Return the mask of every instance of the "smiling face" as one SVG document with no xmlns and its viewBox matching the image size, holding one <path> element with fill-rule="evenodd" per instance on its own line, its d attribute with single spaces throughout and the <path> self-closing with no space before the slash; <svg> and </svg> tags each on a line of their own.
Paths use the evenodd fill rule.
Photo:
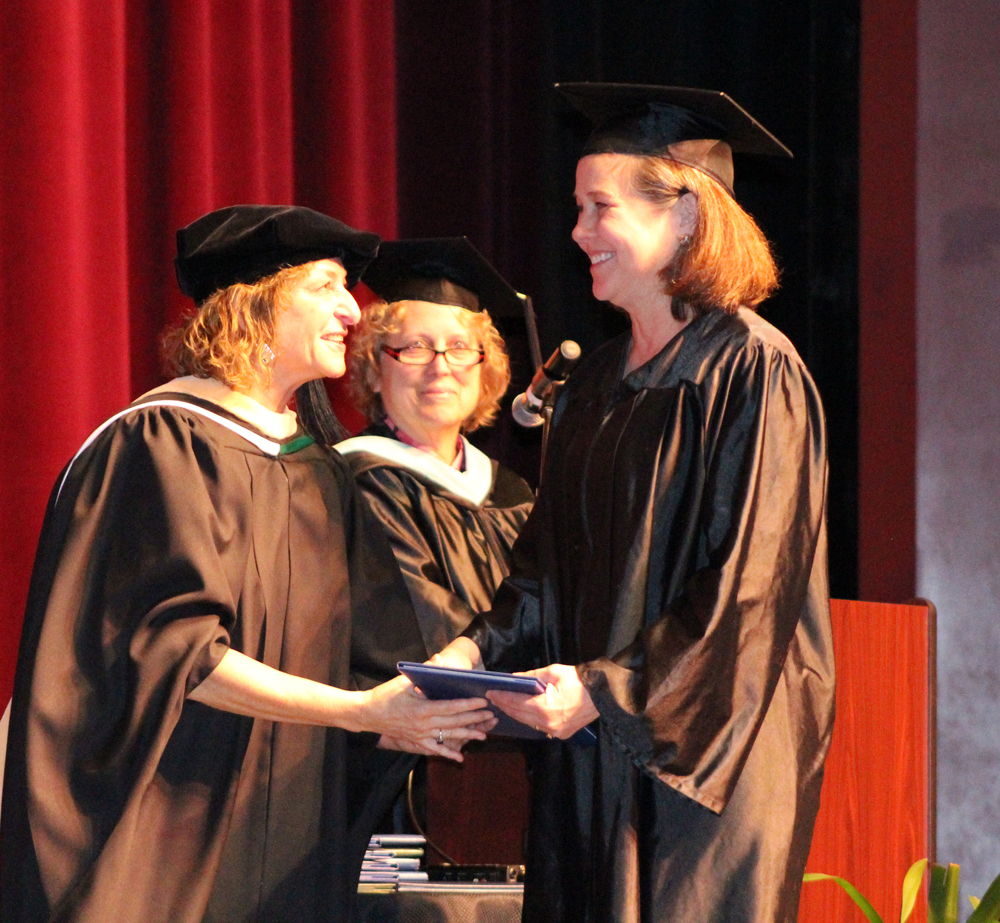
<svg viewBox="0 0 1000 923">
<path fill-rule="evenodd" d="M 629 182 L 634 158 L 619 154 L 597 154 L 583 157 L 578 163 L 575 195 L 578 208 L 578 219 L 572 234 L 574 240 L 590 258 L 594 297 L 607 301 L 631 313 L 670 304 L 659 273 L 671 262 L 684 235 L 693 233 L 696 221 L 687 200 L 694 198 L 686 195 L 667 205 L 652 202 L 631 190 Z"/>
<path fill-rule="evenodd" d="M 360 313 L 357 303 L 346 287 L 346 272 L 340 260 L 325 259 L 308 264 L 307 271 L 284 295 L 284 307 L 279 307 L 275 323 L 274 350 L 275 356 L 273 372 L 275 385 L 284 390 L 293 390 L 308 381 L 324 377 L 341 377 L 345 371 L 345 337 L 349 326 L 357 323 Z"/>
<path fill-rule="evenodd" d="M 481 364 L 462 369 L 451 367 L 442 354 L 425 366 L 405 365 L 383 352 L 378 359 L 378 375 L 372 389 L 380 394 L 385 411 L 402 432 L 418 443 L 432 447 L 440 445 L 453 449 L 462 425 L 476 410 L 480 395 Z M 436 350 L 462 346 L 480 349 L 482 345 L 470 331 L 471 312 L 463 308 L 420 301 L 406 301 L 398 329 L 386 337 L 385 345 L 395 349 L 416 345 L 428 346 Z"/>
</svg>

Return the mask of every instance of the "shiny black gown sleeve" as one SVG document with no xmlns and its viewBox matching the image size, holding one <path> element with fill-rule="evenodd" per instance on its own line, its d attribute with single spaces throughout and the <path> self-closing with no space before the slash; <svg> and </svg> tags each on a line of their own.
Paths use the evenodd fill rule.
<svg viewBox="0 0 1000 923">
<path fill-rule="evenodd" d="M 356 482 L 388 536 L 416 612 L 428 653 L 438 652 L 463 631 L 476 614 L 489 608 L 496 590 L 507 573 L 511 549 L 535 499 L 528 485 L 512 472 L 495 464 L 493 488 L 482 504 L 474 504 L 455 495 L 415 473 L 363 453 L 349 457 L 356 474 Z"/>
</svg>

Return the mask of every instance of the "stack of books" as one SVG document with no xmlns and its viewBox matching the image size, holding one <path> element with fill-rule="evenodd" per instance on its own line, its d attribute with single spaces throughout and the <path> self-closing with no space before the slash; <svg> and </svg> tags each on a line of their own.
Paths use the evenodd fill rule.
<svg viewBox="0 0 1000 923">
<path fill-rule="evenodd" d="M 444 865 L 440 866 L 424 865 L 430 881 L 422 882 L 399 882 L 398 891 L 417 891 L 426 893 L 443 892 L 474 894 L 474 895 L 519 893 L 523 891 L 524 865 Z"/>
<path fill-rule="evenodd" d="M 395 891 L 401 883 L 427 882 L 428 874 L 420 868 L 426 842 L 425 837 L 415 834 L 375 834 L 371 838 L 364 857 L 359 884 L 359 893 Z"/>
</svg>

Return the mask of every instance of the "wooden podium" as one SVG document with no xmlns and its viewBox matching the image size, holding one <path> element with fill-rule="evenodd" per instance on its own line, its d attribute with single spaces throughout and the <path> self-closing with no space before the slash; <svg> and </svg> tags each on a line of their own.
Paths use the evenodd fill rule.
<svg viewBox="0 0 1000 923">
<path fill-rule="evenodd" d="M 833 741 L 826 767 L 821 806 L 807 870 L 837 875 L 857 886 L 886 920 L 898 919 L 902 879 L 913 861 L 934 856 L 934 815 L 935 615 L 932 605 L 896 605 L 835 600 L 831 602 L 837 677 L 836 712 Z M 489 819 L 478 816 L 475 805 L 461 798 L 460 768 L 449 764 L 433 767 L 429 789 L 438 809 L 428 830 L 463 862 L 520 862 L 519 840 L 525 823 L 526 797 L 523 769 L 516 752 L 505 755 L 514 762 L 503 767 L 504 785 L 497 787 Z M 803 885 L 799 923 L 849 923 L 863 920 L 862 914 L 835 883 L 822 882 Z M 911 921 L 926 921 L 926 902 L 920 900 Z M 496 828 L 499 841 L 483 836 L 481 830 Z M 498 811 L 497 802 L 504 797 L 509 800 Z"/>
<path fill-rule="evenodd" d="M 837 875 L 850 881 L 867 897 L 884 920 L 898 919 L 903 876 L 914 861 L 926 857 L 934 859 L 935 613 L 932 605 L 895 605 L 835 600 L 831 601 L 837 677 L 836 710 L 832 748 L 827 759 L 822 799 L 807 870 Z M 815 882 L 803 886 L 799 923 L 848 923 L 865 918 L 835 882 Z M 925 923 L 926 899 L 919 900 L 911 920 Z"/>
</svg>

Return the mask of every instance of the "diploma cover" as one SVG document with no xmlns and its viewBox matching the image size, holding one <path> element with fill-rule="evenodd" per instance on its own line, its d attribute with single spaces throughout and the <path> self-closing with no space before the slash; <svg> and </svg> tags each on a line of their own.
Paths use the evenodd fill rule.
<svg viewBox="0 0 1000 923">
<path fill-rule="evenodd" d="M 485 697 L 485 693 L 491 690 L 511 692 L 534 696 L 544 692 L 545 684 L 533 677 L 515 675 L 510 673 L 462 669 L 402 661 L 396 664 L 400 672 L 408 677 L 429 700 Z M 498 724 L 488 733 L 498 735 L 534 739 L 546 739 L 546 734 L 518 721 L 491 704 L 487 707 L 498 717 Z M 568 741 L 577 744 L 593 745 L 596 741 L 596 733 L 589 727 L 585 727 L 573 735 Z"/>
</svg>

